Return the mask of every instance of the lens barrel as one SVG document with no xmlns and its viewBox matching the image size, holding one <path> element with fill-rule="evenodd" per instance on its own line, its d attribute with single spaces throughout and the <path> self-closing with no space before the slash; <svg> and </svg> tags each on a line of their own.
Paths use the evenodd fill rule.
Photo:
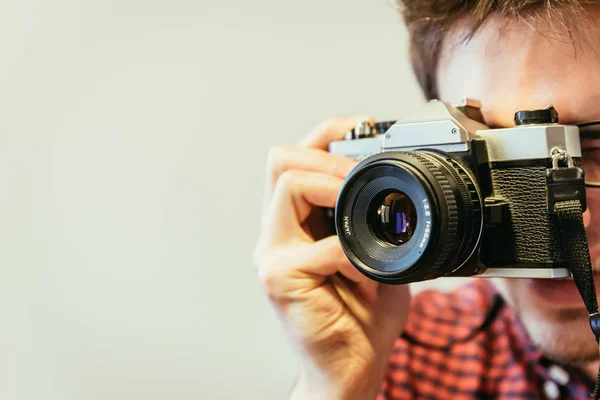
<svg viewBox="0 0 600 400">
<path fill-rule="evenodd" d="M 482 213 L 481 198 L 476 181 L 466 167 L 458 160 L 449 155 L 430 151 L 381 152 L 364 160 L 353 170 L 346 180 L 338 197 L 335 219 L 336 229 L 344 251 L 354 266 L 364 274 L 377 281 L 398 284 L 425 280 L 447 275 L 457 269 L 473 254 L 482 230 Z"/>
</svg>

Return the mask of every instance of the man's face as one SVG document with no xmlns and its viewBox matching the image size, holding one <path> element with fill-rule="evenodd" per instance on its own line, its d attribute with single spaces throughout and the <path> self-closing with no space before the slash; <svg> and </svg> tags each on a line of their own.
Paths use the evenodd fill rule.
<svg viewBox="0 0 600 400">
<path fill-rule="evenodd" d="M 438 70 L 438 86 L 441 100 L 456 104 L 462 96 L 480 100 L 487 124 L 492 127 L 514 127 L 513 116 L 517 110 L 539 109 L 551 104 L 555 107 L 563 124 L 600 119 L 600 30 L 580 26 L 585 37 L 572 42 L 567 31 L 554 33 L 544 26 L 546 35 L 535 32 L 526 25 L 497 18 L 489 21 L 469 43 L 457 44 L 457 38 L 462 33 L 459 27 L 446 41 Z M 588 324 L 587 314 L 572 280 L 558 280 L 497 279 L 494 283 L 517 313 L 532 338 L 547 355 L 564 362 L 579 363 L 597 360 L 598 349 Z M 596 287 L 600 289 L 600 189 L 588 189 L 588 209 L 584 216 L 591 256 L 596 274 Z M 600 146 L 600 140 L 582 140 L 582 149 Z M 600 8 L 588 9 L 595 18 L 600 17 Z"/>
</svg>

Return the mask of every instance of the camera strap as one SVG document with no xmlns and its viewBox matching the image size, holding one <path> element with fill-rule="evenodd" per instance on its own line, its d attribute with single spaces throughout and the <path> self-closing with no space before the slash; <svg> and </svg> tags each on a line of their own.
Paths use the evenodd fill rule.
<svg viewBox="0 0 600 400">
<path fill-rule="evenodd" d="M 564 253 L 568 255 L 568 260 L 569 268 L 589 316 L 590 326 L 595 336 L 597 343 L 600 343 L 600 316 L 598 312 L 598 305 L 596 295 L 593 273 L 583 219 L 583 214 L 584 210 L 580 200 L 569 200 L 565 201 L 557 201 L 554 205 L 554 210 L 561 233 L 561 240 Z M 600 369 L 592 396 L 595 400 L 600 398 Z"/>
<path fill-rule="evenodd" d="M 566 255 L 569 269 L 588 313 L 590 326 L 600 350 L 600 319 L 593 272 L 583 218 L 583 213 L 586 209 L 586 186 L 583 169 L 575 165 L 574 161 L 566 151 L 559 147 L 555 147 L 551 150 L 552 162 L 552 168 L 546 170 L 548 212 L 555 215 L 558 225 L 563 253 Z M 600 367 L 592 396 L 595 400 L 600 398 Z M 566 167 L 559 166 L 560 161 L 568 163 Z"/>
</svg>

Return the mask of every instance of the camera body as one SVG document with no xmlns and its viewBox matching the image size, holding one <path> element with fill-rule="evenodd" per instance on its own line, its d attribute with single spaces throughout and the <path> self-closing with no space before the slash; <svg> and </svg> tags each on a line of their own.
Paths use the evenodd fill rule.
<svg viewBox="0 0 600 400">
<path fill-rule="evenodd" d="M 348 175 L 339 195 L 334 218 L 337 233 L 345 253 L 356 268 L 371 278 L 384 283 L 405 283 L 450 276 L 560 278 L 570 276 L 551 202 L 555 200 L 551 171 L 556 168 L 556 149 L 569 155 L 576 167 L 581 157 L 579 130 L 576 126 L 558 125 L 558 116 L 553 108 L 515 113 L 515 128 L 491 129 L 485 125 L 477 102 L 466 99 L 456 107 L 434 99 L 410 118 L 395 122 L 359 125 L 342 140 L 330 143 L 329 152 L 363 161 Z M 585 199 L 582 169 L 574 168 L 579 171 L 581 185 L 561 193 Z"/>
</svg>

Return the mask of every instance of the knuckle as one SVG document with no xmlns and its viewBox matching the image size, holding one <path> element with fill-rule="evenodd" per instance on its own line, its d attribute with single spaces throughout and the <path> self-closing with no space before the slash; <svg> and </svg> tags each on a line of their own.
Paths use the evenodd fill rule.
<svg viewBox="0 0 600 400">
<path fill-rule="evenodd" d="M 281 287 L 283 278 L 280 273 L 277 273 L 277 269 L 270 265 L 262 265 L 258 270 L 258 274 L 259 280 L 262 286 L 264 291 L 269 298 L 273 300 L 277 299 L 281 297 Z"/>
<path fill-rule="evenodd" d="M 282 288 L 282 282 L 285 278 L 281 272 L 281 267 L 275 259 L 274 250 L 268 250 L 261 246 L 260 246 L 255 249 L 253 256 L 253 260 L 256 268 L 259 281 L 265 293 L 270 300 L 275 300 L 281 298 Z"/>
<path fill-rule="evenodd" d="M 334 317 L 336 318 L 331 318 L 323 328 L 317 337 L 318 341 L 326 342 L 333 346 L 337 345 L 346 346 L 350 338 L 355 334 L 353 324 L 349 323 L 346 314 L 340 313 Z"/>
<path fill-rule="evenodd" d="M 299 182 L 301 174 L 300 171 L 296 170 L 285 170 L 280 176 L 278 184 L 279 184 L 284 188 L 290 188 L 296 186 Z"/>
<path fill-rule="evenodd" d="M 338 323 L 334 323 L 331 328 L 330 333 L 330 337 L 337 340 L 341 342 L 346 342 L 349 337 L 354 333 L 352 328 L 346 323 L 342 317 Z"/>
<path fill-rule="evenodd" d="M 273 173 L 277 174 L 282 172 L 284 168 L 286 157 L 285 155 L 287 151 L 287 147 L 282 145 L 275 145 L 270 148 L 268 153 L 267 160 L 267 165 L 269 170 Z"/>
</svg>

